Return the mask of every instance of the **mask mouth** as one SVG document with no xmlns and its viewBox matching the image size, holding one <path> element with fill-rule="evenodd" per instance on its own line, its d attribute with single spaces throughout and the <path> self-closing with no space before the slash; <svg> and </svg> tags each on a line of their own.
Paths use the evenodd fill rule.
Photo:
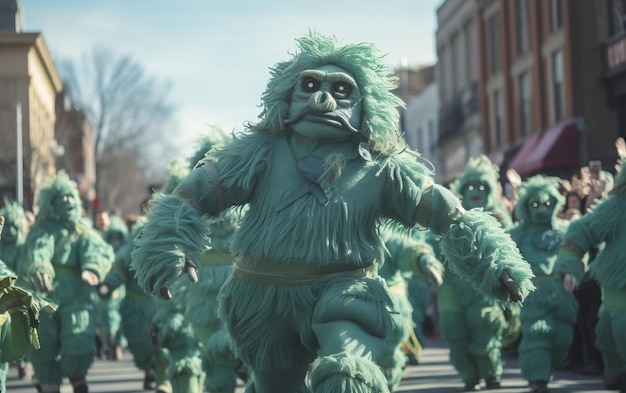
<svg viewBox="0 0 626 393">
<path fill-rule="evenodd" d="M 299 113 L 295 117 L 285 120 L 284 124 L 288 126 L 296 123 L 302 120 L 305 120 L 344 129 L 353 134 L 360 135 L 361 131 L 352 126 L 347 118 L 341 113 L 333 112 L 322 113 L 314 110 L 309 107 L 306 107 Z"/>
</svg>

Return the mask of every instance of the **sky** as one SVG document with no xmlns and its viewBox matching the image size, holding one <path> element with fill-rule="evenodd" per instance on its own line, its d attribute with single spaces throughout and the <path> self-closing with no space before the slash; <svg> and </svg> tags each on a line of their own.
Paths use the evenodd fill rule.
<svg viewBox="0 0 626 393">
<path fill-rule="evenodd" d="M 207 133 L 210 125 L 216 125 L 228 132 L 243 129 L 243 122 L 258 120 L 260 100 L 269 78 L 269 68 L 278 62 L 288 60 L 296 48 L 295 40 L 311 31 L 336 36 L 346 42 L 372 42 L 383 52 L 389 65 L 397 68 L 405 61 L 410 66 L 430 65 L 436 62 L 435 38 L 436 24 L 436 10 L 443 0 L 341 0 L 317 3 L 298 0 L 179 0 L 19 0 L 24 14 L 24 32 L 41 32 L 55 62 L 69 59 L 77 63 L 95 47 L 105 48 L 120 56 L 128 55 L 144 67 L 145 73 L 171 86 L 169 101 L 177 107 L 176 121 L 180 129 L 172 133 L 182 155 L 190 153 L 198 136 Z"/>
</svg>

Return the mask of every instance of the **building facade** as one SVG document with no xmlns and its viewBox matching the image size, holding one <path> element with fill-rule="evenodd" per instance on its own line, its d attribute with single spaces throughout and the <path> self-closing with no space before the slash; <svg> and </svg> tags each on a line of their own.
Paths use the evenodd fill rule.
<svg viewBox="0 0 626 393">
<path fill-rule="evenodd" d="M 602 48 L 608 37 L 607 22 L 607 1 L 564 0 L 478 0 L 479 97 L 484 147 L 489 156 L 504 169 L 510 167 L 517 170 L 524 178 L 536 173 L 546 173 L 568 178 L 591 160 L 602 160 L 606 169 L 611 169 L 616 159 L 615 142 L 618 132 L 616 111 L 607 105 L 606 90 L 601 78 L 606 74 Z"/>
<path fill-rule="evenodd" d="M 439 182 L 446 184 L 452 181 L 463 169 L 468 159 L 483 152 L 483 146 L 478 96 L 479 81 L 478 74 L 477 25 L 476 20 L 477 0 L 447 0 L 437 10 L 436 48 L 438 59 L 436 76 L 440 105 L 439 113 L 438 168 Z"/>
</svg>

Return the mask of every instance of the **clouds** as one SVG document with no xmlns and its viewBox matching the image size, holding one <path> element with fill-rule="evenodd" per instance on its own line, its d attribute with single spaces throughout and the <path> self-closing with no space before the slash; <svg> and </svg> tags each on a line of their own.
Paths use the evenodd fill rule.
<svg viewBox="0 0 626 393">
<path fill-rule="evenodd" d="M 260 110 L 258 105 L 269 76 L 268 68 L 279 61 L 286 60 L 295 47 L 295 39 L 311 30 L 335 35 L 348 42 L 374 42 L 387 56 L 390 65 L 399 66 L 401 57 L 406 57 L 410 64 L 431 64 L 435 62 L 434 37 L 436 21 L 435 11 L 441 0 L 391 0 L 384 2 L 373 0 L 344 0 L 332 3 L 312 3 L 308 1 L 236 1 L 188 0 L 177 2 L 162 0 L 58 0 L 52 1 L 20 0 L 25 16 L 26 31 L 41 31 L 55 60 L 68 57 L 77 60 L 95 46 L 103 46 L 121 55 L 129 55 L 144 66 L 146 73 L 172 83 L 172 99 L 180 108 L 179 115 L 182 140 L 193 140 L 197 134 L 207 129 L 207 124 L 219 124 L 224 130 L 240 129 L 243 122 L 256 120 Z"/>
</svg>

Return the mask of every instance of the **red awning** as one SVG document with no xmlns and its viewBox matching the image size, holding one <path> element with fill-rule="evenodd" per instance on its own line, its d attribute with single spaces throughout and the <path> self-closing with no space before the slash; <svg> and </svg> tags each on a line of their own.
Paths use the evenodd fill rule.
<svg viewBox="0 0 626 393">
<path fill-rule="evenodd" d="M 556 169 L 565 169 L 578 166 L 578 136 L 575 124 L 563 124 L 550 129 L 542 133 L 533 134 L 524 143 L 508 167 L 515 169 L 520 175 L 541 171 Z"/>
</svg>

